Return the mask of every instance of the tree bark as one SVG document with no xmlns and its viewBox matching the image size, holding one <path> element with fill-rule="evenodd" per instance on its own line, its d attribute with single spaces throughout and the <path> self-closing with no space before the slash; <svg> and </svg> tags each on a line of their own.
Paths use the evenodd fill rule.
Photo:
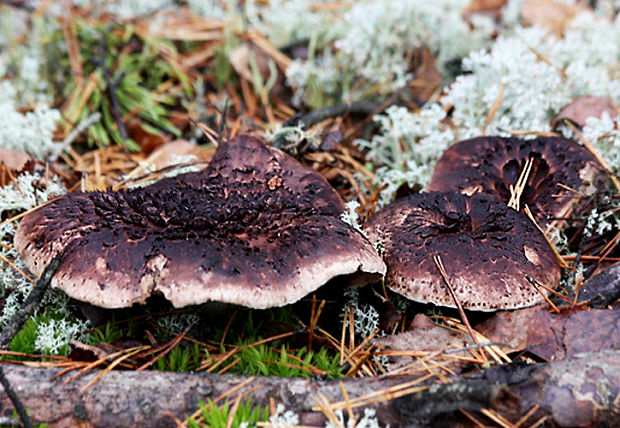
<svg viewBox="0 0 620 428">
<path fill-rule="evenodd" d="M 620 350 L 590 354 L 581 354 L 565 360 L 536 365 L 510 364 L 488 369 L 474 375 L 460 378 L 449 384 L 435 384 L 428 390 L 393 400 L 379 402 L 367 406 L 375 409 L 382 426 L 388 423 L 392 426 L 411 426 L 468 424 L 461 409 L 474 413 L 479 420 L 486 420 L 475 412 L 481 409 L 492 409 L 514 423 L 536 405 L 541 407 L 526 420 L 525 427 L 546 415 L 548 424 L 558 426 L 614 426 L 620 419 Z M 197 409 L 198 400 L 214 399 L 248 379 L 242 376 L 199 373 L 177 373 L 150 371 L 111 371 L 83 393 L 79 390 L 100 373 L 95 371 L 65 383 L 69 375 L 55 378 L 59 370 L 5 364 L 5 373 L 36 423 L 48 423 L 52 426 L 94 426 L 98 427 L 121 426 L 174 426 L 173 416 L 182 420 Z M 331 403 L 343 400 L 339 380 L 258 377 L 244 385 L 239 392 L 257 388 L 251 394 L 253 404 L 267 405 L 271 397 L 300 416 L 299 424 L 323 426 L 325 419 L 321 413 L 311 411 L 317 405 L 313 399 L 320 393 Z M 341 379 L 351 399 L 407 382 L 411 377 Z M 0 418 L 13 415 L 12 405 L 5 393 L 0 398 Z M 354 413 L 360 417 L 364 413 L 357 407 Z"/>
</svg>

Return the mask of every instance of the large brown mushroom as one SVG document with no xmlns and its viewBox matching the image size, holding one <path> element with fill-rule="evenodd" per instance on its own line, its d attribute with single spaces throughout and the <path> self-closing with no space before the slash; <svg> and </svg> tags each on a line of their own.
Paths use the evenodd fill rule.
<svg viewBox="0 0 620 428">
<path fill-rule="evenodd" d="M 457 143 L 444 152 L 437 164 L 432 178 L 428 187 L 428 191 L 446 191 L 457 190 L 469 195 L 479 192 L 495 195 L 505 202 L 509 201 L 511 197 L 510 186 L 515 186 L 528 161 L 533 162 L 520 200 L 520 206 L 527 205 L 542 228 L 547 227 L 554 219 L 566 216 L 575 204 L 579 205 L 603 185 L 605 178 L 604 169 L 590 152 L 584 147 L 570 140 L 553 137 L 540 137 L 529 140 L 499 137 L 481 137 Z"/>
<path fill-rule="evenodd" d="M 558 284 L 561 274 L 559 263 L 544 236 L 525 215 L 510 208 L 492 196 L 480 193 L 470 197 L 457 192 L 431 192 L 411 195 L 397 200 L 371 217 L 364 228 L 369 239 L 382 245 L 387 266 L 386 285 L 393 290 L 415 301 L 456 308 L 456 303 L 437 264 L 437 255 L 445 267 L 445 273 L 459 303 L 466 309 L 485 311 L 526 307 L 541 302 L 546 291 L 540 284 L 554 289 Z"/>
<path fill-rule="evenodd" d="M 362 282 L 380 277 L 385 271 L 385 265 L 362 234 L 342 221 L 339 216 L 345 208 L 344 203 L 324 178 L 278 150 L 267 147 L 256 137 L 240 136 L 219 146 L 206 170 L 165 179 L 142 189 L 72 194 L 55 201 L 26 216 L 20 224 L 15 237 L 15 245 L 33 273 L 38 274 L 57 253 L 65 252 L 51 285 L 60 288 L 73 298 L 107 308 L 125 307 L 144 302 L 151 294 L 161 294 L 176 307 L 215 301 L 257 308 L 280 306 L 297 301 L 336 276 L 360 273 L 354 277 Z"/>
</svg>

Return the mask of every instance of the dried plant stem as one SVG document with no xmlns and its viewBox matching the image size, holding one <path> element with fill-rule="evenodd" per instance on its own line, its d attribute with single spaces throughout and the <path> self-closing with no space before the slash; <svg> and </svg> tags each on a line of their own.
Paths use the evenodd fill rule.
<svg viewBox="0 0 620 428">
<path fill-rule="evenodd" d="M 486 130 L 496 114 L 498 109 L 501 104 L 503 97 L 504 90 L 506 85 L 502 82 L 500 86 L 498 91 L 498 95 L 492 107 L 489 112 L 489 114 L 486 120 L 482 131 L 482 135 L 486 135 Z"/>
<path fill-rule="evenodd" d="M 530 174 L 533 163 L 533 159 L 529 158 L 526 162 L 515 185 L 510 185 L 511 198 L 508 203 L 508 206 L 518 211 L 520 210 L 520 199 L 525 187 Z"/>
<path fill-rule="evenodd" d="M 444 281 L 447 286 L 452 297 L 456 305 L 462 320 L 466 327 L 472 339 L 475 344 L 480 344 L 468 320 L 461 304 L 457 297 L 455 292 L 449 281 L 448 276 L 440 256 L 435 254 L 434 261 Z"/>
<path fill-rule="evenodd" d="M 116 91 L 116 82 L 112 81 L 109 70 L 105 64 L 106 42 L 106 36 L 104 32 L 100 40 L 99 49 L 100 50 L 99 66 L 101 68 L 106 85 L 109 92 L 112 108 L 118 127 L 119 133 L 125 142 L 128 138 L 128 134 L 125 126 L 123 120 L 119 102 Z"/>
</svg>

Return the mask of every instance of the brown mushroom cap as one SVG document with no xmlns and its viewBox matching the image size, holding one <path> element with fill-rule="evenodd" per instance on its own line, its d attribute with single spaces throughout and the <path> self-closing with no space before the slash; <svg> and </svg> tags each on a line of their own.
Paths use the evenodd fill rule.
<svg viewBox="0 0 620 428">
<path fill-rule="evenodd" d="M 431 192 L 417 194 L 399 199 L 371 217 L 365 226 L 366 236 L 384 246 L 384 259 L 388 267 L 386 285 L 395 291 L 415 301 L 451 307 L 456 306 L 434 260 L 434 256 L 440 256 L 455 294 L 464 308 L 483 311 L 518 308 L 533 305 L 543 300 L 542 296 L 525 277 L 529 276 L 551 288 L 558 286 L 561 274 L 558 262 L 543 235 L 525 215 L 510 208 L 490 195 L 480 194 L 469 197 L 458 192 Z"/>
<path fill-rule="evenodd" d="M 527 160 L 533 158 L 533 165 L 524 191 L 521 198 L 521 206 L 528 205 L 541 227 L 545 227 L 555 218 L 565 216 L 574 203 L 580 204 L 575 193 L 559 185 L 564 185 L 577 191 L 583 195 L 590 195 L 603 185 L 605 178 L 604 169 L 587 149 L 573 141 L 555 137 L 541 137 L 530 140 L 515 138 L 491 137 L 481 137 L 457 143 L 444 152 L 437 164 L 427 191 L 446 191 L 457 190 L 470 195 L 479 191 L 497 196 L 506 203 L 510 198 L 510 185 L 515 185 Z"/>
<path fill-rule="evenodd" d="M 278 150 L 264 146 L 256 137 L 240 136 L 219 146 L 210 164 L 205 170 L 165 179 L 142 189 L 72 194 L 53 202 L 26 216 L 20 224 L 15 239 L 15 245 L 31 270 L 38 275 L 49 261 L 62 250 L 65 254 L 52 283 L 74 298 L 107 308 L 125 307 L 145 300 L 153 293 L 160 293 L 176 307 L 214 301 L 237 304 L 253 308 L 280 306 L 297 301 L 334 277 L 360 271 L 374 278 L 384 273 L 385 265 L 362 234 L 339 219 L 344 203 L 323 177 Z"/>
</svg>

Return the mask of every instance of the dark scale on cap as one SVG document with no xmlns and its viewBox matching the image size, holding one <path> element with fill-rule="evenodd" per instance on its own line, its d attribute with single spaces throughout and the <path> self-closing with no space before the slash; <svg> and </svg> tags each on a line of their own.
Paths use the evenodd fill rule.
<svg viewBox="0 0 620 428">
<path fill-rule="evenodd" d="M 533 305 L 543 300 L 542 296 L 526 279 L 527 275 L 554 289 L 559 283 L 561 273 L 559 265 L 548 243 L 538 229 L 525 215 L 510 208 L 492 196 L 478 193 L 471 198 L 458 192 L 430 192 L 417 194 L 399 199 L 370 218 L 365 227 L 365 232 L 372 241 L 381 243 L 384 248 L 384 259 L 388 267 L 386 285 L 402 295 L 416 301 L 451 307 L 455 304 L 434 260 L 434 256 L 440 256 L 459 302 L 467 309 L 486 311 L 498 309 L 512 309 Z"/>
<path fill-rule="evenodd" d="M 587 149 L 573 141 L 562 138 L 550 137 L 541 137 L 529 140 L 514 138 L 492 137 L 480 137 L 457 143 L 444 152 L 437 164 L 432 178 L 428 187 L 428 191 L 445 191 L 458 190 L 469 195 L 479 192 L 495 195 L 505 202 L 510 200 L 510 185 L 515 185 L 528 159 L 533 159 L 532 168 L 524 191 L 521 197 L 521 206 L 528 205 L 540 226 L 545 227 L 555 218 L 566 216 L 573 204 L 578 204 L 588 198 L 576 198 L 577 194 L 559 185 L 564 185 L 586 196 L 594 193 L 605 181 L 604 169 Z"/>
<path fill-rule="evenodd" d="M 344 203 L 323 177 L 278 150 L 264 146 L 259 139 L 249 136 L 241 136 L 220 145 L 208 167 L 202 171 L 165 179 L 142 189 L 72 194 L 53 202 L 26 216 L 19 226 L 14 242 L 31 270 L 38 275 L 55 255 L 64 249 L 66 253 L 52 284 L 61 288 L 74 298 L 104 307 L 122 307 L 144 301 L 153 293 L 161 293 L 177 307 L 212 301 L 233 303 L 255 308 L 281 306 L 298 300 L 336 276 L 360 272 L 367 273 L 363 280 L 375 279 L 385 272 L 385 266 L 368 241 L 339 218 L 344 209 Z"/>
</svg>

